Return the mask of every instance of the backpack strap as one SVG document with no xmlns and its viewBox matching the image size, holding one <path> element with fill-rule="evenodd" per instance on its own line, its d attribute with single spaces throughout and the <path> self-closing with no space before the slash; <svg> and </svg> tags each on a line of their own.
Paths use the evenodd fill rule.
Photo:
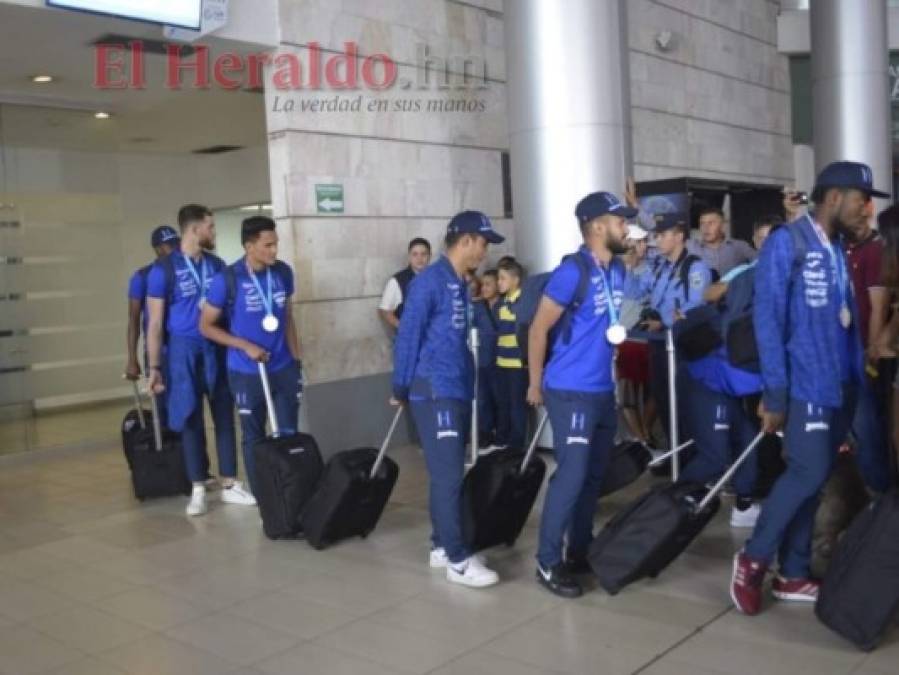
<svg viewBox="0 0 899 675">
<path fill-rule="evenodd" d="M 167 305 L 172 303 L 174 292 L 176 281 L 176 276 L 174 263 L 171 255 L 166 255 L 159 261 L 163 269 L 165 280 L 165 295 Z"/>
<path fill-rule="evenodd" d="M 701 259 L 697 256 L 692 254 L 687 254 L 680 266 L 679 273 L 679 279 L 682 286 L 682 290 L 685 303 L 688 299 L 689 277 L 693 263 Z"/>
<path fill-rule="evenodd" d="M 587 262 L 581 252 L 566 255 L 563 259 L 563 263 L 568 260 L 572 260 L 575 264 L 579 272 L 578 283 L 574 295 L 571 301 L 565 308 L 560 323 L 562 338 L 566 343 L 570 341 L 572 319 L 584 302 L 588 293 L 591 273 Z"/>
<path fill-rule="evenodd" d="M 223 272 L 226 288 L 226 296 L 225 307 L 230 315 L 231 314 L 236 301 L 237 291 L 237 284 L 236 273 L 233 267 L 229 265 L 224 268 Z"/>
</svg>

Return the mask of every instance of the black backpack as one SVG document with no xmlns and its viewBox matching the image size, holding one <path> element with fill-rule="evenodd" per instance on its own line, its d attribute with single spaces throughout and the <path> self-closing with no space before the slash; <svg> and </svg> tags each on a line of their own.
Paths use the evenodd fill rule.
<svg viewBox="0 0 899 675">
<path fill-rule="evenodd" d="M 735 277 L 729 284 L 722 309 L 721 332 L 727 349 L 728 361 L 735 367 L 754 373 L 761 373 L 759 353 L 755 335 L 753 313 L 755 289 L 755 268 L 751 268 Z M 798 226 L 792 224 L 786 225 L 792 236 L 794 247 L 793 269 L 801 268 L 806 257 L 807 247 L 805 240 Z"/>
<path fill-rule="evenodd" d="M 530 327 L 552 272 L 547 272 L 528 277 L 523 284 L 521 295 L 515 304 L 517 342 L 521 352 L 523 366 L 528 364 L 528 336 Z M 579 253 L 564 255 L 561 264 L 570 259 L 576 263 L 579 273 L 578 284 L 573 299 L 564 309 L 562 316 L 550 332 L 546 357 L 548 361 L 554 341 L 560 337 L 567 345 L 571 337 L 571 320 L 586 298 L 590 282 L 590 270 L 584 256 Z"/>
</svg>

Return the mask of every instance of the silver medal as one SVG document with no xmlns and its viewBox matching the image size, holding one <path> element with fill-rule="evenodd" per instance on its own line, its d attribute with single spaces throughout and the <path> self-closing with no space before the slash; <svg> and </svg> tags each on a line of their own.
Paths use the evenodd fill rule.
<svg viewBox="0 0 899 675">
<path fill-rule="evenodd" d="M 841 308 L 839 314 L 839 319 L 842 327 L 847 329 L 851 326 L 852 320 L 852 316 L 850 310 L 848 306 L 844 304 Z"/>
<path fill-rule="evenodd" d="M 271 333 L 277 331 L 279 326 L 279 322 L 277 318 L 271 314 L 267 314 L 264 318 L 262 322 L 262 326 L 264 330 Z"/>
<path fill-rule="evenodd" d="M 624 342 L 627 337 L 627 332 L 624 326 L 616 323 L 608 328 L 606 332 L 606 337 L 609 343 L 613 345 L 618 345 Z"/>
</svg>

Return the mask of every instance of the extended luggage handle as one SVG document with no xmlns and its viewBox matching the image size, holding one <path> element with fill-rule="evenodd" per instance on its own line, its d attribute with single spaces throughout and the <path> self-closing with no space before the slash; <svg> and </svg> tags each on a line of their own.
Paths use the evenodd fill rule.
<svg viewBox="0 0 899 675">
<path fill-rule="evenodd" d="M 404 407 L 399 405 L 386 436 L 383 441 L 378 454 L 372 467 L 369 477 L 371 479 L 375 478 L 386 454 L 390 441 L 402 415 Z"/>
<path fill-rule="evenodd" d="M 141 429 L 146 431 L 146 421 L 140 397 L 140 393 L 138 384 L 136 380 L 132 380 L 131 382 L 133 390 L 133 395 L 135 403 L 135 407 Z"/>
<path fill-rule="evenodd" d="M 548 412 L 544 412 L 535 431 L 534 435 L 523 460 L 520 469 L 520 474 L 524 474 L 536 449 L 540 437 L 545 427 L 548 420 Z"/>
<path fill-rule="evenodd" d="M 156 452 L 161 452 L 163 448 L 162 434 L 160 418 L 158 410 L 158 404 L 156 395 L 152 390 L 148 390 L 152 413 L 152 422 Z"/>
<path fill-rule="evenodd" d="M 266 366 L 264 362 L 258 362 L 258 368 L 262 384 L 268 418 L 273 437 L 279 436 L 280 430 L 271 392 L 269 380 Z"/>
<path fill-rule="evenodd" d="M 738 457 L 731 466 L 715 484 L 697 506 L 695 511 L 700 512 L 714 499 L 724 486 L 736 472 L 765 436 L 767 432 L 761 431 Z"/>
<path fill-rule="evenodd" d="M 694 440 L 690 439 L 675 448 L 655 457 L 649 462 L 648 467 L 654 467 L 661 464 L 670 457 L 677 455 L 683 450 L 694 444 Z M 649 449 L 645 442 L 643 445 Z"/>
<path fill-rule="evenodd" d="M 474 369 L 474 389 L 473 393 L 471 417 L 470 450 L 471 455 L 470 462 L 472 468 L 478 460 L 479 432 L 478 397 L 479 389 L 479 368 L 478 351 L 480 344 L 480 338 L 478 329 L 472 325 L 470 330 L 469 339 L 469 344 L 472 354 Z"/>
<path fill-rule="evenodd" d="M 676 360 L 673 328 L 667 328 L 665 339 L 667 356 L 668 374 L 669 426 L 669 440 L 672 448 L 678 449 L 679 444 L 678 411 L 676 380 Z M 679 480 L 680 467 L 679 454 L 675 452 L 671 457 L 671 477 L 673 484 Z"/>
</svg>

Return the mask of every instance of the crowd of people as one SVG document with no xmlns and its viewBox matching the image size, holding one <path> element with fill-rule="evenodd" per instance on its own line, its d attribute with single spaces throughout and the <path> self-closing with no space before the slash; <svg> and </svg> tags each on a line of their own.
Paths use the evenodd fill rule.
<svg viewBox="0 0 899 675">
<path fill-rule="evenodd" d="M 737 608 L 748 615 L 759 612 L 768 567 L 777 568 L 771 592 L 781 600 L 814 602 L 820 583 L 809 573 L 812 526 L 820 494 L 840 450 L 851 450 L 871 493 L 883 493 L 895 478 L 890 427 L 897 322 L 897 206 L 878 215 L 879 232 L 872 228 L 874 190 L 868 166 L 838 161 L 820 172 L 806 212 L 797 193 L 785 190 L 784 211 L 754 223 L 752 244 L 727 238 L 722 209 L 710 207 L 699 212 L 699 240 L 690 240 L 688 223 L 678 216 L 641 214 L 631 189 L 624 204 L 607 191 L 587 195 L 574 209 L 584 245 L 561 262 L 546 282 L 523 344 L 518 315 L 529 286 L 520 263 L 508 257 L 477 278 L 489 244 L 503 241 L 484 214 L 465 211 L 448 224 L 444 254 L 437 263 L 418 272 L 404 295 L 405 313 L 396 333 L 393 403 L 411 407 L 430 474 L 434 556 L 447 566 L 448 579 L 476 587 L 496 583 L 499 576 L 463 543 L 459 505 L 474 370 L 468 348 L 469 326 L 479 327 L 478 380 L 479 437 L 487 452 L 524 447 L 528 417 L 524 403 L 545 406 L 552 424 L 556 469 L 549 483 L 541 519 L 536 578 L 545 588 L 563 597 L 579 597 L 603 473 L 615 438 L 619 410 L 632 436 L 656 447 L 664 443 L 670 415 L 677 415 L 681 436 L 695 441 L 679 479 L 702 484 L 718 479 L 762 428 L 776 449 L 741 465 L 731 481 L 735 497 L 730 524 L 753 532 L 736 556 L 730 594 Z M 680 406 L 669 401 L 665 333 L 674 333 L 678 357 L 674 378 Z M 579 298 L 583 278 L 587 295 Z"/>
<path fill-rule="evenodd" d="M 430 242 L 416 237 L 408 245 L 408 266 L 387 281 L 378 314 L 395 335 L 391 403 L 411 410 L 429 475 L 432 540 L 429 565 L 446 569 L 447 580 L 478 588 L 498 583 L 498 574 L 463 541 L 460 500 L 473 398 L 478 410 L 477 446 L 481 454 L 525 447 L 531 408 L 544 405 L 552 425 L 555 470 L 549 482 L 540 523 L 535 579 L 549 591 L 568 598 L 580 596 L 603 476 L 623 418 L 629 436 L 655 448 L 665 445 L 671 416 L 676 415 L 682 438 L 695 441 L 679 479 L 704 484 L 717 479 L 760 430 L 784 436 L 772 462 L 761 456 L 742 465 L 733 478 L 731 525 L 752 530 L 735 559 L 730 595 L 739 610 L 750 615 L 760 611 L 764 577 L 776 566 L 772 593 L 782 600 L 815 601 L 819 584 L 809 571 L 812 526 L 819 495 L 841 447 L 850 446 L 870 491 L 883 493 L 894 479 L 889 421 L 897 418 L 899 397 L 893 396 L 899 289 L 899 206 L 886 208 L 872 228 L 874 190 L 868 166 L 837 161 L 819 174 L 807 212 L 794 192 L 785 193 L 785 212 L 756 222 L 751 243 L 727 238 L 725 213 L 712 206 L 699 212 L 699 240 L 690 239 L 689 223 L 674 214 L 642 214 L 630 185 L 623 202 L 610 192 L 589 193 L 575 206 L 575 221 L 584 242 L 536 286 L 513 256 L 480 273 L 490 245 L 504 241 L 485 214 L 466 210 L 449 220 L 441 254 L 432 264 Z M 178 214 L 179 231 L 164 225 L 151 234 L 156 261 L 134 273 L 130 284 L 127 377 L 136 380 L 146 371 L 151 391 L 164 398 L 165 425 L 181 435 L 192 492 L 185 511 L 192 517 L 207 512 L 207 490 L 221 488 L 224 503 L 254 506 L 252 446 L 265 435 L 266 405 L 257 369 L 265 362 L 282 433 L 296 430 L 303 382 L 300 344 L 291 308 L 295 280 L 289 266 L 277 260 L 278 235 L 273 220 L 255 215 L 241 224 L 245 256 L 229 266 L 213 254 L 216 227 L 209 208 L 187 204 Z M 211 477 L 203 415 L 204 397 L 212 410 L 220 478 Z M 234 411 L 239 416 L 248 485 L 238 481 Z M 673 333 L 678 353 L 676 372 L 669 374 L 665 336 Z M 668 378 L 673 377 L 680 406 L 669 400 Z M 528 317 L 524 308 L 536 291 L 536 309 Z M 144 355 L 137 350 L 141 330 L 147 335 Z M 480 336 L 472 351 L 471 328 Z"/>
</svg>

